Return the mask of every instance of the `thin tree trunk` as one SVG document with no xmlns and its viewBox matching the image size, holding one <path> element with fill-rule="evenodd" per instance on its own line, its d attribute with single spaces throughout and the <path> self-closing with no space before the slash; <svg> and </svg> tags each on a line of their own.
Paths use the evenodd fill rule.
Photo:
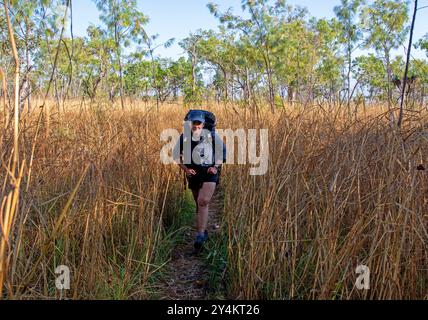
<svg viewBox="0 0 428 320">
<path fill-rule="evenodd" d="M 4 283 L 7 277 L 7 271 L 8 267 L 7 258 L 7 250 L 10 232 L 12 228 L 12 223 L 16 214 L 18 209 L 19 189 L 20 175 L 17 169 L 19 159 L 18 155 L 19 140 L 19 109 L 20 99 L 19 90 L 20 68 L 20 63 L 15 41 L 13 28 L 10 18 L 8 0 L 3 1 L 10 42 L 15 63 L 14 84 L 14 129 L 13 158 L 10 181 L 11 183 L 11 190 L 4 196 L 3 200 L 6 206 L 2 208 L 0 216 L 2 219 L 2 233 L 3 233 L 0 246 L 0 297 L 2 296 Z"/>
<path fill-rule="evenodd" d="M 232 105 L 234 102 L 234 94 L 235 96 L 234 87 L 234 75 L 232 72 L 231 77 L 231 96 L 230 94 Z"/>
<path fill-rule="evenodd" d="M 413 35 L 416 17 L 417 12 L 418 8 L 418 0 L 415 0 L 415 3 L 413 16 L 410 33 L 409 43 L 407 53 L 407 58 L 406 62 L 404 78 L 402 84 L 402 89 L 401 100 L 399 116 L 397 124 L 400 128 L 402 123 L 403 118 L 404 108 L 405 93 L 407 82 L 408 72 L 411 53 L 411 48 L 413 40 Z"/>
<path fill-rule="evenodd" d="M 192 93 L 194 97 L 196 90 L 196 68 L 197 60 L 195 50 L 192 53 L 192 72 Z"/>
<path fill-rule="evenodd" d="M 57 79 L 55 76 L 54 81 L 54 85 L 55 99 L 57 107 L 58 114 L 60 111 L 60 100 L 58 92 L 58 86 Z"/>
<path fill-rule="evenodd" d="M 8 9 L 8 1 L 6 0 L 4 3 L 4 7 L 6 12 L 6 16 L 9 34 L 10 41 L 12 49 L 13 56 L 15 64 L 14 79 L 15 79 L 14 86 L 14 137 L 13 168 L 12 172 L 14 173 L 18 163 L 18 148 L 19 126 L 19 106 L 20 102 L 19 87 L 20 67 L 20 63 L 15 41 L 13 28 L 11 22 Z"/>
<path fill-rule="evenodd" d="M 150 54 L 152 66 L 152 75 L 153 87 L 155 91 L 156 99 L 156 106 L 158 113 L 159 111 L 159 91 L 157 86 L 156 73 L 157 75 L 155 62 L 154 58 L 153 51 L 152 49 L 148 49 L 150 50 Z"/>
<path fill-rule="evenodd" d="M 267 72 L 268 74 L 268 81 L 269 97 L 269 101 L 271 108 L 272 113 L 276 112 L 275 111 L 275 97 L 273 85 L 272 73 L 270 69 L 268 68 Z"/>
<path fill-rule="evenodd" d="M 395 123 L 395 119 L 394 114 L 392 110 L 392 91 L 391 87 L 392 77 L 392 73 L 390 59 L 390 53 L 388 49 L 385 49 L 386 66 L 387 72 L 387 98 L 388 108 L 390 119 L 391 124 Z"/>
<path fill-rule="evenodd" d="M 287 89 L 287 94 L 289 106 L 293 106 L 294 90 L 293 86 L 292 84 L 288 84 Z"/>
<path fill-rule="evenodd" d="M 348 62 L 347 81 L 347 101 L 348 113 L 351 114 L 351 81 L 352 61 L 352 51 L 350 42 L 349 40 L 347 51 L 348 49 L 347 56 Z"/>
<path fill-rule="evenodd" d="M 49 136 L 50 128 L 50 110 L 49 106 L 46 102 L 56 71 L 61 45 L 62 40 L 65 28 L 65 20 L 67 15 L 68 9 L 70 3 L 71 2 L 67 1 L 67 5 L 62 22 L 62 28 L 61 30 L 57 48 L 55 55 L 53 66 L 53 68 L 46 92 L 45 91 L 44 101 L 43 99 L 42 109 L 45 109 L 46 124 L 46 128 L 45 135 L 47 138 Z"/>
<path fill-rule="evenodd" d="M 119 53 L 119 69 L 120 85 L 119 89 L 120 91 L 121 107 L 123 111 L 125 108 L 123 94 L 123 87 L 124 89 L 123 80 L 123 70 L 121 58 L 121 56 Z"/>
<path fill-rule="evenodd" d="M 7 92 L 7 86 L 6 77 L 4 72 L 2 68 L 0 66 L 0 77 L 2 81 L 3 97 L 3 102 L 4 122 L 4 127 L 6 128 L 9 122 L 9 110 Z"/>
<path fill-rule="evenodd" d="M 225 99 L 226 103 L 228 99 L 228 72 L 227 74 L 226 70 L 223 70 L 225 85 Z"/>
<path fill-rule="evenodd" d="M 29 47 L 28 49 L 29 43 L 29 38 L 28 40 L 30 29 L 28 19 L 28 17 L 25 17 L 25 24 L 26 28 L 25 43 L 26 63 L 26 73 L 25 77 L 26 87 L 28 91 L 27 94 L 27 112 L 30 113 L 31 111 L 31 89 L 29 76 L 30 70 L 30 60 Z"/>
<path fill-rule="evenodd" d="M 116 53 L 118 61 L 119 67 L 119 90 L 122 110 L 124 110 L 123 90 L 123 76 L 122 65 L 120 47 L 120 42 L 118 30 L 117 20 L 117 16 L 115 17 L 114 34 L 116 49 Z"/>
<path fill-rule="evenodd" d="M 245 67 L 246 73 L 246 84 L 245 82 L 246 88 L 246 96 L 247 104 L 251 109 L 251 102 L 252 98 L 251 91 L 250 74 L 248 67 Z"/>
</svg>

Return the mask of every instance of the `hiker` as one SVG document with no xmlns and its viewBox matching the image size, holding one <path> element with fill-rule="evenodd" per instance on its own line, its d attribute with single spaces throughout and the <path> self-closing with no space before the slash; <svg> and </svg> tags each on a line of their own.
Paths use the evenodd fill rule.
<svg viewBox="0 0 428 320">
<path fill-rule="evenodd" d="M 195 253 L 199 253 L 208 238 L 207 223 L 208 225 L 208 207 L 216 188 L 220 181 L 221 167 L 225 160 L 226 152 L 226 148 L 221 138 L 215 132 L 216 121 L 214 115 L 208 111 L 198 110 L 190 110 L 185 119 L 185 132 L 181 136 L 174 149 L 174 160 L 186 174 L 189 189 L 191 189 L 196 205 L 197 221 L 197 232 L 196 239 L 194 243 Z"/>
</svg>

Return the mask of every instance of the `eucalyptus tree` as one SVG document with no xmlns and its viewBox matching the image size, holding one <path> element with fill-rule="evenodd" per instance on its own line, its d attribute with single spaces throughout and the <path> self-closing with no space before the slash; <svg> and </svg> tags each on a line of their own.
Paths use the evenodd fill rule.
<svg viewBox="0 0 428 320">
<path fill-rule="evenodd" d="M 21 59 L 24 63 L 25 67 L 23 71 L 23 80 L 20 86 L 21 96 L 21 105 L 25 99 L 27 101 L 28 111 L 31 111 L 31 93 L 32 89 L 30 77 L 31 70 L 34 66 L 32 64 L 32 57 L 37 49 L 38 44 L 37 37 L 39 37 L 41 32 L 40 27 L 35 18 L 35 12 L 42 3 L 38 3 L 37 1 L 17 1 L 13 3 L 14 15 L 14 24 L 18 42 L 18 50 L 20 51 Z M 19 48 L 24 48 L 23 50 L 19 50 Z M 23 97 L 24 90 L 21 89 L 25 89 L 25 93 Z M 19 45 L 21 41 L 22 45 Z"/>
<path fill-rule="evenodd" d="M 403 81 L 402 75 L 405 74 L 407 62 L 400 54 L 392 61 L 393 78 L 393 82 L 400 97 L 406 101 L 410 108 L 414 106 L 417 102 L 420 105 L 424 105 L 425 98 L 428 87 L 428 61 L 425 59 L 419 59 L 413 58 L 408 65 L 407 81 Z"/>
<path fill-rule="evenodd" d="M 426 102 L 426 97 L 428 94 L 428 61 L 425 59 L 414 59 L 409 67 L 409 71 L 410 79 L 414 79 L 413 88 L 411 88 L 412 93 L 415 98 L 413 101 L 418 101 L 419 105 L 427 107 Z"/>
<path fill-rule="evenodd" d="M 272 112 L 274 112 L 276 107 L 280 104 L 277 98 L 282 86 L 281 82 L 288 81 L 288 97 L 294 96 L 294 87 L 299 88 L 301 82 L 300 71 L 294 72 L 295 75 L 283 74 L 288 72 L 294 73 L 287 65 L 284 65 L 284 53 L 289 58 L 286 47 L 289 46 L 288 40 L 293 37 L 301 39 L 294 42 L 296 46 L 294 61 L 297 61 L 297 69 L 299 69 L 300 61 L 300 53 L 305 50 L 299 47 L 303 36 L 298 33 L 293 33 L 283 32 L 286 30 L 294 29 L 293 31 L 300 29 L 306 30 L 307 26 L 305 20 L 307 13 L 307 9 L 298 6 L 294 7 L 286 4 L 286 1 L 280 0 L 273 2 L 266 0 L 241 0 L 242 6 L 246 16 L 234 15 L 231 9 L 224 12 L 220 12 L 217 5 L 212 3 L 208 5 L 209 9 L 224 27 L 234 31 L 236 35 L 236 42 L 241 49 L 246 48 L 237 52 L 242 61 L 252 62 L 253 71 L 257 77 L 259 71 L 261 75 L 259 83 L 265 82 L 267 91 L 267 98 Z M 246 58 L 241 54 L 245 52 Z M 289 27 L 294 24 L 295 28 Z M 292 79 L 293 75 L 297 80 Z"/>
<path fill-rule="evenodd" d="M 93 0 L 96 4 L 101 13 L 100 17 L 101 21 L 105 24 L 108 36 L 114 41 L 115 49 L 115 59 L 114 64 L 117 68 L 119 73 L 119 89 L 122 109 L 124 109 L 123 88 L 124 88 L 123 75 L 123 50 L 129 46 L 138 39 L 144 31 L 143 26 L 150 20 L 143 13 L 138 10 L 136 0 Z"/>
<path fill-rule="evenodd" d="M 145 44 L 146 48 L 146 55 L 150 58 L 152 70 L 151 77 L 152 75 L 152 86 L 155 92 L 157 110 L 159 111 L 159 105 L 161 101 L 161 87 L 158 83 L 158 78 L 157 73 L 158 69 L 156 63 L 155 52 L 158 48 L 162 47 L 168 48 L 172 46 L 175 42 L 175 38 L 171 38 L 164 42 L 158 42 L 159 34 L 152 35 L 148 35 L 144 30 L 138 40 L 138 44 Z"/>
<path fill-rule="evenodd" d="M 380 100 L 384 100 L 388 97 L 384 96 L 388 86 L 385 80 L 387 76 L 385 68 L 382 59 L 372 54 L 357 57 L 354 62 L 355 68 L 355 75 L 359 80 L 361 89 L 363 94 L 366 95 L 368 94 L 367 98 L 370 100 L 376 99 Z"/>
<path fill-rule="evenodd" d="M 326 20 L 328 19 L 311 19 L 309 27 L 309 39 L 313 53 L 310 63 L 311 69 L 309 73 L 311 79 L 309 91 L 312 95 L 321 94 L 325 100 L 326 96 L 331 104 L 340 101 L 340 96 L 339 92 L 341 88 L 341 71 L 343 68 L 343 57 L 340 53 L 340 32 L 338 27 L 339 23 L 336 19 Z M 311 103 L 314 99 L 310 99 Z"/>
<path fill-rule="evenodd" d="M 169 84 L 171 88 L 174 101 L 175 99 L 176 101 L 180 94 L 184 94 L 186 104 L 188 101 L 186 98 L 190 96 L 193 91 L 193 81 L 194 77 L 192 64 L 189 60 L 184 57 L 181 57 L 177 60 L 171 62 L 169 66 L 170 78 Z M 198 88 L 203 86 L 202 77 L 197 71 L 196 75 Z"/>
<path fill-rule="evenodd" d="M 403 80 L 402 89 L 400 108 L 399 116 L 398 119 L 397 126 L 400 127 L 402 123 L 404 114 L 404 106 L 406 87 L 407 87 L 408 75 L 410 60 L 411 55 L 411 51 L 413 44 L 413 37 L 416 19 L 416 17 L 418 9 L 418 0 L 414 0 L 414 7 L 411 26 L 410 28 L 410 32 L 409 43 L 407 49 L 407 53 L 405 69 Z"/>
<path fill-rule="evenodd" d="M 37 60 L 41 56 L 40 49 L 48 43 L 48 42 L 57 48 L 50 51 L 55 51 L 60 47 L 59 43 L 60 33 L 67 20 L 66 14 L 69 1 L 49 0 L 37 0 L 33 1 L 11 1 L 9 9 L 13 22 L 12 26 L 16 35 L 16 41 L 18 53 L 21 63 L 20 73 L 22 74 L 20 86 L 20 104 L 22 109 L 24 101 L 27 100 L 28 111 L 31 111 L 31 95 L 35 90 L 43 88 L 43 83 L 39 82 L 40 77 L 40 73 L 44 73 L 43 78 L 48 77 L 47 74 L 51 69 L 46 67 L 46 61 L 44 61 L 45 67 L 40 70 Z M 1 48 L 5 51 L 0 60 L 5 66 L 10 66 L 10 55 L 11 49 L 6 38 L 1 38 L 7 34 L 3 28 L 6 24 L 1 23 L 0 32 L 0 41 L 4 44 Z M 55 45 L 52 43 L 53 38 L 57 40 Z M 50 65 L 53 67 L 53 60 Z M 2 20 L 2 16 L 0 16 L 0 21 Z"/>
<path fill-rule="evenodd" d="M 276 77 L 282 90 L 286 90 L 289 105 L 293 105 L 294 102 L 301 99 L 301 90 L 309 78 L 312 68 L 309 67 L 313 51 L 312 36 L 303 17 L 299 18 L 294 17 L 287 20 L 280 24 L 274 36 L 275 41 L 279 44 L 275 53 L 274 60 L 274 68 L 276 73 Z"/>
<path fill-rule="evenodd" d="M 201 86 L 200 79 L 197 73 L 194 74 L 191 62 L 182 57 L 178 61 L 174 61 L 171 59 L 157 58 L 156 63 L 157 69 L 156 74 L 158 87 L 159 101 L 162 103 L 172 96 L 177 97 L 178 91 L 182 91 L 185 95 L 185 103 L 190 103 L 186 99 L 193 98 L 194 89 L 193 88 L 194 76 L 195 78 L 197 88 Z M 190 89 L 192 94 L 189 93 Z"/>
<path fill-rule="evenodd" d="M 387 99 L 389 108 L 391 108 L 392 102 L 392 81 L 391 58 L 391 51 L 402 45 L 409 30 L 406 26 L 408 19 L 408 1 L 396 0 L 375 0 L 372 4 L 364 8 L 362 12 L 361 18 L 364 30 L 367 35 L 365 43 L 366 48 L 371 48 L 375 49 L 377 54 L 383 61 L 386 69 L 387 91 Z"/>
<path fill-rule="evenodd" d="M 338 26 L 340 34 L 340 41 L 344 46 L 344 53 L 346 58 L 347 66 L 345 73 L 347 85 L 346 89 L 348 109 L 350 109 L 350 103 L 352 98 L 351 85 L 351 81 L 353 70 L 353 52 L 361 46 L 359 42 L 362 38 L 362 34 L 361 25 L 358 20 L 358 13 L 365 2 L 365 0 L 342 0 L 339 6 L 334 7 L 334 11 L 337 18 L 340 23 Z"/>
<path fill-rule="evenodd" d="M 116 50 L 116 45 L 113 39 L 108 35 L 107 31 L 98 26 L 89 26 L 87 30 L 87 35 L 84 49 L 86 54 L 87 55 L 80 60 L 82 65 L 80 71 L 81 71 L 80 75 L 82 83 L 82 88 L 85 95 L 89 96 L 92 101 L 98 94 L 100 87 L 104 93 L 109 91 L 112 81 L 108 77 L 109 74 L 114 74 L 115 67 L 110 58 Z M 110 93 L 110 98 L 112 98 L 114 94 Z"/>
<path fill-rule="evenodd" d="M 216 4 L 210 3 L 208 7 L 213 15 L 219 19 L 227 28 L 235 30 L 240 33 L 240 40 L 259 52 L 264 66 L 266 76 L 268 91 L 268 101 L 273 113 L 275 110 L 275 99 L 274 76 L 274 72 L 272 64 L 272 49 L 273 44 L 271 40 L 271 35 L 276 26 L 277 22 L 272 17 L 273 6 L 269 6 L 269 0 L 242 0 L 242 8 L 250 14 L 248 20 L 238 15 L 233 15 L 231 10 L 221 13 Z M 277 1 L 278 8 L 285 6 L 285 1 Z"/>
<path fill-rule="evenodd" d="M 152 87 L 152 62 L 141 59 L 139 56 L 135 58 L 130 60 L 125 67 L 124 74 L 124 88 L 126 94 L 132 96 L 146 99 L 150 96 L 149 92 Z"/>
<path fill-rule="evenodd" d="M 198 69 L 198 65 L 207 64 L 216 74 L 215 84 L 218 90 L 222 92 L 223 99 L 226 103 L 229 99 L 229 90 L 230 78 L 234 70 L 234 60 L 240 54 L 234 50 L 234 36 L 227 33 L 224 28 L 220 28 L 220 32 L 208 31 L 199 31 L 195 34 L 191 34 L 180 42 L 181 47 L 188 52 L 192 67 L 192 95 L 194 95 L 197 101 L 200 90 L 196 84 L 196 76 Z"/>
</svg>

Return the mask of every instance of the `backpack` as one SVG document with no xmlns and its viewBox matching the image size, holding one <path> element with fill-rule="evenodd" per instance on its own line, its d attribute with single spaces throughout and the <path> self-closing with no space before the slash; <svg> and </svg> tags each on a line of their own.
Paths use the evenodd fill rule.
<svg viewBox="0 0 428 320">
<path fill-rule="evenodd" d="M 211 133 L 211 138 L 212 136 L 214 155 L 215 153 L 215 131 L 217 124 L 216 116 L 211 112 L 204 110 L 189 110 L 184 119 L 184 121 L 191 121 L 193 115 L 196 113 L 198 114 L 203 113 L 205 120 L 204 129 L 209 130 Z M 225 163 L 225 159 L 223 159 L 224 161 Z"/>
<path fill-rule="evenodd" d="M 195 113 L 199 113 L 197 114 L 203 113 L 205 118 L 205 122 L 204 129 L 205 129 L 209 130 L 213 135 L 215 132 L 215 130 L 217 123 L 215 115 L 211 112 L 203 110 L 190 110 L 186 115 L 184 119 L 184 121 L 190 121 L 190 120 Z"/>
</svg>

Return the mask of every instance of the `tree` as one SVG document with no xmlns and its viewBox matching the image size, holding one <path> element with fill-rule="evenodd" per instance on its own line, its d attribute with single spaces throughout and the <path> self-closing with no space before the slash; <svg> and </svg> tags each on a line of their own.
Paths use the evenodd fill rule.
<svg viewBox="0 0 428 320">
<path fill-rule="evenodd" d="M 322 95 L 324 99 L 328 96 L 330 104 L 341 99 L 339 92 L 342 87 L 341 82 L 341 69 L 343 69 L 343 58 L 339 53 L 339 47 L 340 37 L 338 23 L 335 19 L 330 20 L 322 19 L 313 19 L 310 31 L 310 46 L 312 54 L 310 64 L 311 68 L 309 72 L 310 82 L 309 92 L 314 96 L 318 92 Z"/>
<path fill-rule="evenodd" d="M 346 77 L 347 87 L 346 89 L 348 109 L 350 110 L 351 94 L 351 79 L 353 62 L 352 55 L 355 50 L 359 47 L 357 42 L 362 38 L 362 33 L 356 20 L 360 7 L 364 4 L 365 0 L 341 0 L 341 5 L 334 7 L 334 11 L 340 23 L 339 27 L 340 37 L 340 41 L 344 46 L 344 50 L 347 63 Z"/>
<path fill-rule="evenodd" d="M 109 72 L 110 70 L 114 71 L 114 66 L 112 63 L 110 58 L 114 53 L 116 49 L 114 40 L 109 37 L 107 32 L 100 27 L 90 26 L 87 31 L 88 37 L 85 43 L 84 51 L 87 55 L 81 59 L 82 66 L 81 67 L 81 76 L 84 92 L 93 100 L 97 95 L 98 90 L 104 81 L 104 92 L 108 92 L 109 85 L 108 81 L 113 82 L 113 80 L 108 78 L 108 73 L 112 74 L 115 72 Z M 110 92 L 110 98 L 112 98 L 112 94 Z"/>
<path fill-rule="evenodd" d="M 20 100 L 20 108 L 22 111 L 25 101 L 27 101 L 28 111 L 31 111 L 31 96 L 33 92 L 40 88 L 37 74 L 39 71 L 36 61 L 42 45 L 51 40 L 58 37 L 62 28 L 69 1 L 49 0 L 36 0 L 34 1 L 12 1 L 9 7 L 9 10 L 13 19 L 13 26 L 16 37 L 16 42 L 18 54 L 21 64 Z M 11 48 L 6 39 L 1 37 L 7 35 L 6 30 L 0 27 L 0 39 L 4 44 L 0 61 L 6 66 L 11 66 L 10 54 Z M 46 66 L 46 61 L 44 61 L 44 72 L 47 73 Z M 1 25 L 7 26 L 6 22 Z M 55 46 L 59 46 L 57 41 Z M 2 18 L 0 15 L 0 22 Z"/>
<path fill-rule="evenodd" d="M 159 35 L 154 35 L 150 36 L 145 32 L 143 32 L 143 37 L 139 40 L 139 44 L 140 43 L 144 42 L 148 50 L 146 54 L 150 57 L 152 69 L 152 84 L 155 91 L 156 99 L 156 105 L 158 112 L 159 110 L 160 94 L 159 87 L 157 83 L 157 69 L 155 60 L 155 56 L 154 54 L 155 50 L 162 46 L 166 48 L 171 47 L 175 40 L 176 39 L 172 38 L 163 43 L 156 43 L 157 38 L 158 40 Z"/>
<path fill-rule="evenodd" d="M 138 59 L 138 61 L 129 62 L 126 66 L 124 73 L 124 77 L 125 91 L 127 95 L 135 96 L 143 98 L 149 98 L 149 90 L 153 82 L 152 79 L 152 69 L 153 67 L 151 62 Z"/>
<path fill-rule="evenodd" d="M 19 91 L 20 69 L 20 64 L 17 47 L 16 48 L 15 36 L 9 12 L 9 4 L 8 0 L 3 0 L 3 5 L 5 12 L 8 32 L 10 44 L 12 51 L 15 66 L 14 77 L 14 132 L 12 165 L 10 169 L 8 167 L 10 182 L 10 186 L 9 190 L 2 200 L 3 206 L 2 204 L 1 211 L 0 220 L 2 227 L 2 235 L 0 243 L 0 297 L 2 296 L 3 286 L 7 275 L 8 265 L 8 261 L 7 254 L 9 250 L 9 244 L 11 232 L 15 214 L 18 212 L 18 202 L 20 187 L 20 183 L 22 176 L 22 169 L 18 169 L 19 151 Z"/>
<path fill-rule="evenodd" d="M 224 13 L 219 13 L 217 5 L 210 3 L 208 6 L 211 12 L 224 24 L 230 29 L 240 30 L 241 36 L 241 40 L 245 42 L 257 50 L 264 66 L 268 91 L 268 100 L 272 112 L 275 112 L 275 101 L 274 72 L 272 63 L 273 55 L 273 51 L 275 51 L 275 47 L 278 43 L 272 41 L 272 35 L 279 25 L 280 21 L 279 16 L 288 9 L 284 1 L 277 1 L 273 6 L 269 5 L 269 0 L 242 0 L 242 8 L 248 12 L 250 18 L 246 19 L 232 14 L 230 10 Z"/>
<path fill-rule="evenodd" d="M 185 50 L 188 52 L 190 60 L 191 60 L 192 68 L 192 94 L 195 95 L 196 91 L 196 70 L 198 62 L 198 44 L 202 37 L 202 35 L 200 34 L 190 34 L 190 36 L 182 41 L 180 42 L 180 46 Z"/>
<path fill-rule="evenodd" d="M 387 76 L 383 61 L 372 53 L 367 56 L 361 56 L 356 58 L 354 63 L 356 67 L 355 76 L 359 81 L 361 85 L 361 88 L 364 94 L 368 94 L 368 98 L 371 100 L 375 98 L 381 100 L 388 98 L 384 94 L 385 91 L 387 91 L 387 84 L 385 80 Z"/>
<path fill-rule="evenodd" d="M 373 48 L 384 62 L 387 76 L 387 98 L 389 110 L 391 109 L 392 99 L 392 88 L 391 83 L 392 79 L 391 60 L 391 51 L 402 45 L 409 29 L 405 27 L 408 17 L 408 3 L 400 0 L 375 0 L 372 4 L 364 9 L 362 15 L 363 26 L 366 33 L 367 33 L 366 48 Z M 391 117 L 393 118 L 392 112 Z"/>
<path fill-rule="evenodd" d="M 114 40 L 116 60 L 114 62 L 119 72 L 119 87 L 122 109 L 124 109 L 123 90 L 124 86 L 123 77 L 123 60 L 122 62 L 123 49 L 130 46 L 131 42 L 136 40 L 144 31 L 143 27 L 148 21 L 147 17 L 137 9 L 136 0 L 93 0 L 101 12 L 100 19 L 103 21 L 107 28 L 107 35 Z"/>
<path fill-rule="evenodd" d="M 410 60 L 411 50 L 413 43 L 413 35 L 416 17 L 417 12 L 418 8 L 418 0 L 414 0 L 415 2 L 414 6 L 414 10 L 410 32 L 409 44 L 407 48 L 407 54 L 406 63 L 403 82 L 401 99 L 400 110 L 398 121 L 397 123 L 398 127 L 401 127 L 401 124 L 403 119 L 403 115 L 405 95 L 406 86 Z"/>
</svg>

